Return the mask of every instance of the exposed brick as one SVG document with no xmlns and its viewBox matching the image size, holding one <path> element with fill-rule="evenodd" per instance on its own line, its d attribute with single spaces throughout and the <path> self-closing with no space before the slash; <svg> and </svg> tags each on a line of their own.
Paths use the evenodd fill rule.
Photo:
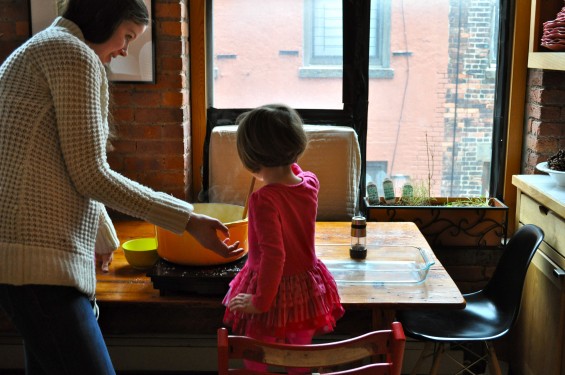
<svg viewBox="0 0 565 375">
<path fill-rule="evenodd" d="M 134 117 L 134 112 L 132 108 L 115 108 L 112 112 L 112 116 L 114 121 L 118 123 L 130 122 L 133 121 Z"/>
<path fill-rule="evenodd" d="M 168 57 L 165 57 L 161 58 L 161 68 L 165 71 L 181 71 L 183 67 L 183 62 L 182 58 L 177 57 L 173 57 L 167 58 Z"/>
<path fill-rule="evenodd" d="M 565 123 L 556 123 L 536 121 L 531 121 L 531 134 L 540 137 L 551 137 L 549 136 L 558 137 L 563 137 L 565 128 Z"/>
<path fill-rule="evenodd" d="M 135 113 L 135 120 L 140 123 L 151 123 L 155 124 L 160 123 L 169 123 L 171 122 L 180 124 L 182 121 L 182 109 L 167 109 L 157 108 L 151 109 L 139 108 Z"/>
<path fill-rule="evenodd" d="M 161 93 L 158 91 L 137 91 L 132 94 L 132 100 L 133 104 L 139 107 L 147 108 L 160 107 L 162 100 Z"/>
<path fill-rule="evenodd" d="M 540 88 L 533 87 L 529 90 L 528 95 L 528 101 L 529 103 L 533 103 L 538 105 L 541 104 L 541 97 L 542 89 Z"/>
<path fill-rule="evenodd" d="M 537 105 L 530 103 L 527 107 L 526 113 L 528 117 L 528 133 L 526 136 L 526 149 L 524 153 L 523 173 L 536 173 L 535 169 L 535 165 L 540 162 L 544 161 L 560 149 L 565 148 L 565 72 L 548 70 L 534 69 L 528 71 L 529 98 L 534 101 L 537 95 L 536 91 L 539 92 L 539 102 L 542 105 Z"/>
<path fill-rule="evenodd" d="M 170 124 L 166 125 L 162 125 L 161 128 L 161 135 L 163 139 L 183 139 L 184 133 L 183 127 L 181 125 L 177 124 Z"/>
<path fill-rule="evenodd" d="M 118 140 L 111 141 L 115 149 L 114 153 L 135 153 L 137 148 L 136 142 L 127 140 L 118 139 Z"/>
<path fill-rule="evenodd" d="M 178 18 L 180 14 L 182 18 L 182 8 L 180 8 L 185 6 L 181 5 L 178 1 L 174 3 L 161 3 L 159 2 L 155 4 L 155 17 L 163 19 L 166 18 Z"/>
<path fill-rule="evenodd" d="M 150 186 L 169 186 L 167 187 L 183 186 L 184 182 L 184 173 L 172 173 L 169 172 L 165 173 L 148 173 L 140 176 L 141 182 Z"/>
<path fill-rule="evenodd" d="M 140 140 L 136 142 L 137 146 L 137 152 L 141 155 L 145 154 L 148 155 L 163 155 L 165 154 L 182 155 L 184 146 L 181 141 L 150 141 Z"/>
<path fill-rule="evenodd" d="M 120 136 L 126 139 L 135 140 L 157 140 L 161 139 L 161 126 L 157 125 L 147 125 L 133 124 L 129 126 L 124 126 L 120 127 Z"/>
<path fill-rule="evenodd" d="M 162 162 L 162 168 L 165 170 L 180 170 L 184 169 L 185 163 L 184 157 L 181 155 L 167 155 L 169 156 L 164 156 Z"/>
<path fill-rule="evenodd" d="M 552 70 L 543 70 L 543 79 L 542 84 L 547 88 L 558 88 L 565 89 L 565 76 L 562 71 Z"/>
<path fill-rule="evenodd" d="M 113 108 L 115 108 L 119 106 L 126 106 L 132 104 L 132 97 L 130 92 L 128 91 L 112 90 L 111 97 L 111 103 Z"/>
<path fill-rule="evenodd" d="M 0 20 L 5 21 L 23 21 L 28 20 L 29 9 L 28 7 L 29 1 L 25 0 L 13 0 L 8 2 L 4 1 L 0 7 Z"/>
<path fill-rule="evenodd" d="M 163 35 L 164 36 L 175 37 L 179 37 L 183 35 L 182 27 L 180 22 L 174 21 L 161 21 L 159 27 L 159 34 Z"/>
<path fill-rule="evenodd" d="M 158 51 L 160 56 L 175 56 L 179 57 L 183 55 L 182 44 L 177 40 L 158 40 L 156 44 L 156 48 Z"/>
<path fill-rule="evenodd" d="M 530 135 L 526 135 L 526 144 L 529 149 L 535 150 L 540 153 L 551 153 L 555 152 L 554 150 L 558 149 L 559 141 L 558 139 L 552 137 L 540 138 Z"/>
<path fill-rule="evenodd" d="M 112 169 L 117 170 L 121 170 L 124 168 L 123 165 L 123 157 L 120 155 L 114 152 L 109 152 L 107 156 L 107 160 Z"/>
<path fill-rule="evenodd" d="M 16 34 L 17 35 L 23 37 L 28 37 L 30 34 L 30 23 L 26 21 L 22 21 L 20 22 L 16 22 L 15 26 Z"/>
<path fill-rule="evenodd" d="M 188 104 L 188 100 L 185 101 L 185 98 L 181 92 L 164 92 L 162 96 L 162 102 L 163 106 L 170 107 L 180 108 L 181 107 L 186 103 Z"/>
<path fill-rule="evenodd" d="M 124 157 L 123 164 L 124 162 L 124 167 L 131 171 L 147 172 L 153 170 L 161 170 L 162 166 L 161 159 L 150 156 L 140 156 L 142 157 L 137 156 L 133 157 L 134 156 Z"/>
<path fill-rule="evenodd" d="M 161 90 L 172 89 L 181 89 L 187 82 L 183 78 L 184 75 L 179 74 L 178 72 L 174 74 L 166 74 L 162 72 L 157 72 L 157 81 L 153 88 Z"/>
<path fill-rule="evenodd" d="M 565 91 L 557 89 L 546 89 L 541 90 L 541 100 L 540 100 L 543 105 L 555 105 L 562 106 L 565 102 Z"/>
<path fill-rule="evenodd" d="M 561 108 L 556 106 L 551 106 L 539 105 L 530 104 L 528 107 L 528 112 L 529 116 L 542 120 L 547 121 L 553 120 L 557 120 L 561 118 Z"/>
</svg>

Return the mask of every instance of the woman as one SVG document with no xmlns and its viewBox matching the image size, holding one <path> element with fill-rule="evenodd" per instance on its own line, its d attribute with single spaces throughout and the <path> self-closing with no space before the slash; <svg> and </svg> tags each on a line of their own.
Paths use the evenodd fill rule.
<svg viewBox="0 0 565 375">
<path fill-rule="evenodd" d="M 104 66 L 114 58 L 127 55 L 128 45 L 144 32 L 149 21 L 147 10 L 142 0 L 70 0 L 64 13 L 50 27 L 34 36 L 12 54 L 0 67 L 0 304 L 23 336 L 27 374 L 115 374 L 92 308 L 96 284 L 94 254 L 95 245 L 106 267 L 117 244 L 112 225 L 105 211 L 104 205 L 179 233 L 187 230 L 205 246 L 223 256 L 232 256 L 241 251 L 238 243 L 229 245 L 218 238 L 216 229 L 227 234 L 227 228 L 215 219 L 193 213 L 191 205 L 167 194 L 156 192 L 111 170 L 106 159 L 106 145 L 108 137 L 108 84 Z"/>
</svg>

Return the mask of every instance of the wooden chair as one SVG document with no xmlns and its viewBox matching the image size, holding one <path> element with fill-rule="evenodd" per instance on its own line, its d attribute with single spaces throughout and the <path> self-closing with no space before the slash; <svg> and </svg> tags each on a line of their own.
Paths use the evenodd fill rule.
<svg viewBox="0 0 565 375">
<path fill-rule="evenodd" d="M 223 328 L 218 329 L 218 375 L 239 374 L 257 374 L 256 372 L 242 368 L 230 368 L 230 360 L 243 359 L 250 360 L 280 368 L 310 368 L 313 374 L 320 373 L 337 375 L 342 374 L 400 375 L 404 353 L 405 337 L 402 326 L 399 322 L 393 322 L 390 330 L 375 331 L 349 339 L 330 343 L 305 345 L 295 345 L 275 343 L 264 343 L 248 337 L 228 335 L 227 329 Z M 347 369 L 334 372 L 330 369 L 338 366 L 341 370 L 344 365 L 349 365 Z M 375 358 L 384 358 L 384 362 L 370 363 L 370 360 Z M 276 374 L 274 371 L 261 374 Z M 327 368 L 330 372 L 321 371 Z"/>
</svg>

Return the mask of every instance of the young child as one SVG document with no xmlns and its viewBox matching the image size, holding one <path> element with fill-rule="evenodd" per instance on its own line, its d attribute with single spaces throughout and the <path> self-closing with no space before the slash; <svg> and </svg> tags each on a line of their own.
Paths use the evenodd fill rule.
<svg viewBox="0 0 565 375">
<path fill-rule="evenodd" d="M 315 224 L 317 212 L 319 182 L 314 173 L 302 171 L 296 162 L 307 146 L 307 137 L 300 117 L 296 111 L 284 105 L 273 104 L 259 107 L 238 117 L 237 144 L 238 153 L 243 165 L 258 179 L 266 183 L 249 197 L 248 232 L 249 250 L 247 263 L 230 284 L 230 289 L 223 301 L 227 307 L 223 322 L 231 327 L 234 332 L 268 342 L 284 342 L 292 344 L 310 344 L 315 333 L 331 332 L 344 311 L 341 305 L 335 281 L 325 265 L 315 255 Z M 258 371 L 266 371 L 266 366 L 253 362 L 246 362 L 246 367 Z"/>
</svg>

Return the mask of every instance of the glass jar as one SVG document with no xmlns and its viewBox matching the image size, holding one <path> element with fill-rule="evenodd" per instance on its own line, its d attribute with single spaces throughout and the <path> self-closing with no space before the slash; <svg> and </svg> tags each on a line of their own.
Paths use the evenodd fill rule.
<svg viewBox="0 0 565 375">
<path fill-rule="evenodd" d="M 362 216 L 355 216 L 352 218 L 351 229 L 351 238 L 350 257 L 354 259 L 365 259 L 367 254 L 366 241 L 366 218 Z"/>
</svg>

